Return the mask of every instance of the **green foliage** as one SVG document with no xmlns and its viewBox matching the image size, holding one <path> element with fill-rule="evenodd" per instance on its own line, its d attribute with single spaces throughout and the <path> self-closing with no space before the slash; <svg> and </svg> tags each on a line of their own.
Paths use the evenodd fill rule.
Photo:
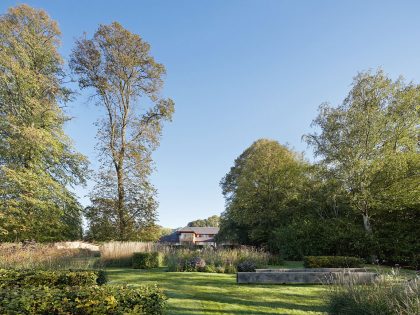
<svg viewBox="0 0 420 315">
<path fill-rule="evenodd" d="M 196 271 L 203 271 L 206 265 L 206 261 L 200 257 L 196 256 L 184 261 L 184 266 L 183 271 L 191 272 Z"/>
<path fill-rule="evenodd" d="M 356 224 L 345 218 L 334 218 L 328 219 L 310 218 L 306 218 L 302 220 L 297 220 L 286 226 L 276 228 L 269 243 L 271 251 L 281 253 L 282 257 L 288 260 L 300 260 L 305 256 L 330 255 L 349 255 L 354 256 L 363 254 L 365 255 L 369 253 L 375 245 L 372 236 L 365 232 L 361 224 Z M 363 258 L 369 258 L 368 256 Z"/>
<path fill-rule="evenodd" d="M 62 86 L 64 76 L 62 68 L 62 59 L 58 52 L 60 33 L 57 25 L 44 11 L 33 9 L 25 4 L 11 9 L 0 18 L 0 194 L 2 201 L 0 205 L 0 241 L 12 241 L 28 239 L 34 239 L 42 241 L 81 238 L 81 207 L 74 194 L 69 191 L 68 187 L 84 182 L 87 169 L 87 159 L 75 151 L 70 140 L 64 132 L 64 124 L 67 119 L 59 103 L 68 100 L 70 91 Z"/>
<path fill-rule="evenodd" d="M 0 313 L 5 314 L 73 314 L 77 315 L 96 314 L 108 314 L 112 315 L 135 314 L 142 314 L 159 315 L 164 313 L 166 302 L 166 296 L 156 287 L 143 287 L 131 288 L 120 286 L 94 286 L 51 288 L 44 286 L 32 287 L 15 288 L 14 290 L 6 289 L 0 289 Z"/>
<path fill-rule="evenodd" d="M 211 216 L 206 219 L 201 219 L 190 222 L 186 225 L 189 227 L 218 227 L 220 223 L 220 217 L 216 215 L 212 215 L 214 216 Z"/>
<path fill-rule="evenodd" d="M 227 207 L 221 217 L 220 233 L 216 236 L 217 241 L 229 240 L 234 243 L 264 246 L 288 259 L 299 259 L 307 255 L 361 256 L 371 261 L 379 259 L 381 263 L 418 267 L 420 250 L 418 241 L 420 194 L 418 188 L 420 184 L 420 159 L 418 138 L 419 132 L 420 86 L 412 83 L 406 84 L 402 79 L 392 80 L 381 71 L 361 73 L 355 77 L 350 92 L 341 105 L 332 108 L 329 104 L 321 105 L 318 116 L 314 121 L 320 132 L 304 136 L 308 143 L 313 146 L 315 153 L 321 159 L 315 165 L 308 165 L 296 154 L 274 141 L 258 140 L 240 155 L 227 175 L 222 179 L 221 184 Z"/>
<path fill-rule="evenodd" d="M 400 78 L 394 82 L 381 71 L 375 73 L 367 72 L 358 74 L 354 79 L 351 90 L 342 104 L 335 108 L 327 104 L 321 105 L 318 116 L 314 121 L 314 125 L 320 128 L 322 132 L 306 136 L 308 143 L 313 146 L 316 155 L 322 158 L 321 164 L 329 169 L 344 187 L 354 212 L 362 218 L 366 231 L 371 232 L 372 228 L 371 218 L 381 216 L 383 212 L 391 209 L 418 208 L 420 201 L 420 194 L 418 188 L 420 184 L 420 161 L 418 137 L 420 91 L 420 87 L 411 83 L 407 84 Z"/>
<path fill-rule="evenodd" d="M 157 268 L 161 266 L 162 262 L 162 255 L 158 252 L 136 252 L 138 253 L 133 253 L 132 260 L 132 268 L 137 269 L 146 269 Z"/>
<path fill-rule="evenodd" d="M 420 291 L 420 280 L 417 278 L 402 282 L 396 276 L 382 276 L 380 280 L 370 285 L 356 285 L 350 281 L 336 286 L 332 286 L 326 296 L 328 307 L 328 314 L 337 315 L 375 315 L 379 314 L 384 315 L 415 315 L 420 314 L 420 305 L 419 301 Z"/>
<path fill-rule="evenodd" d="M 408 208 L 396 209 L 390 211 L 384 212 L 381 216 L 376 218 L 375 223 L 376 228 L 373 232 L 375 243 L 376 252 L 380 263 L 392 266 L 398 264 L 402 267 L 418 270 L 420 266 L 420 243 L 416 231 L 420 231 L 420 211 Z"/>
<path fill-rule="evenodd" d="M 93 90 L 98 102 L 104 109 L 106 114 L 98 123 L 98 150 L 101 156 L 101 170 L 96 177 L 97 183 L 91 195 L 92 206 L 88 208 L 87 215 L 91 237 L 97 240 L 117 239 L 122 240 L 139 240 L 138 236 L 142 229 L 155 222 L 157 204 L 155 200 L 156 190 L 150 183 L 149 178 L 153 170 L 151 154 L 158 147 L 164 121 L 170 121 L 174 110 L 174 101 L 162 98 L 161 93 L 165 71 L 164 66 L 156 62 L 150 54 L 150 45 L 138 35 L 130 32 L 117 22 L 107 25 L 100 25 L 92 39 L 83 38 L 77 41 L 70 60 L 70 67 L 78 77 L 80 88 Z M 147 98 L 144 104 L 139 101 Z"/>
<path fill-rule="evenodd" d="M 358 268 L 363 267 L 364 263 L 363 259 L 355 257 L 339 256 L 305 256 L 303 260 L 305 268 Z"/>
<path fill-rule="evenodd" d="M 63 270 L 57 271 L 28 270 L 0 269 L 0 288 L 5 288 L 14 289 L 18 287 L 41 286 L 57 287 L 72 286 L 89 286 L 98 284 L 99 285 L 106 283 L 107 279 L 104 271 L 92 271 L 94 270 L 86 271 L 67 271 Z"/>
<path fill-rule="evenodd" d="M 244 244 L 260 245 L 267 244 L 271 237 L 273 227 L 286 223 L 290 218 L 302 196 L 303 188 L 307 180 L 306 173 L 308 166 L 299 155 L 276 141 L 261 139 L 255 142 L 238 157 L 230 171 L 221 181 L 221 185 L 226 201 L 227 207 L 221 218 L 221 229 L 218 236 L 219 240 L 226 239 Z"/>
<path fill-rule="evenodd" d="M 256 266 L 254 262 L 250 261 L 244 261 L 240 263 L 239 263 L 237 267 L 237 271 L 240 272 L 254 272 L 257 267 Z"/>
</svg>

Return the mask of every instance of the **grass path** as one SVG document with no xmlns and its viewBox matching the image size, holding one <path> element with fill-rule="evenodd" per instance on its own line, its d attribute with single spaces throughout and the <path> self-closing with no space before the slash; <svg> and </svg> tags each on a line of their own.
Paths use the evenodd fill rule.
<svg viewBox="0 0 420 315">
<path fill-rule="evenodd" d="M 143 284 L 158 284 L 165 292 L 169 298 L 168 303 L 168 314 L 184 315 L 197 314 L 210 314 L 214 315 L 221 314 L 225 315 L 230 314 L 266 315 L 271 314 L 323 314 L 325 307 L 321 297 L 325 287 L 317 285 L 237 285 L 235 275 L 202 273 L 184 273 L 166 272 L 162 269 L 146 271 L 119 268 L 107 269 L 111 283 L 123 283 L 135 286 Z"/>
</svg>

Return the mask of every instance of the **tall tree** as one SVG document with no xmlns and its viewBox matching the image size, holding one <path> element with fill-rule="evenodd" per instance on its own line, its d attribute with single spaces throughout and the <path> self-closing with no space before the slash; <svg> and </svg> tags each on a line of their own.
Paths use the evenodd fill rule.
<svg viewBox="0 0 420 315">
<path fill-rule="evenodd" d="M 342 184 L 351 202 L 353 209 L 362 216 L 365 229 L 370 234 L 372 230 L 371 218 L 383 211 L 394 211 L 404 208 L 416 208 L 420 203 L 420 161 L 418 139 L 420 92 L 420 87 L 413 84 L 406 84 L 401 78 L 395 81 L 390 80 L 382 71 L 361 73 L 354 78 L 351 90 L 342 104 L 335 108 L 327 104 L 321 105 L 318 116 L 312 124 L 320 128 L 320 133 L 311 134 L 306 136 L 308 143 L 313 146 L 316 155 L 321 157 L 321 164 L 331 171 Z"/>
<path fill-rule="evenodd" d="M 299 203 L 302 189 L 307 180 L 306 175 L 307 165 L 300 155 L 281 145 L 277 141 L 261 139 L 255 142 L 236 159 L 233 167 L 220 183 L 226 200 L 226 209 L 222 216 L 220 238 L 226 234 L 226 238 L 243 243 L 248 243 L 258 245 L 267 244 L 274 228 L 288 222 Z"/>
<path fill-rule="evenodd" d="M 159 144 L 163 121 L 170 120 L 174 111 L 174 102 L 170 99 L 165 99 L 160 96 L 165 70 L 164 66 L 156 62 L 150 54 L 150 46 L 138 35 L 132 33 L 115 22 L 109 25 L 101 25 L 91 39 L 79 39 L 72 54 L 70 64 L 73 71 L 79 78 L 79 84 L 82 89 L 92 88 L 99 105 L 105 109 L 105 118 L 98 122 L 99 128 L 98 135 L 99 143 L 98 147 L 102 164 L 96 188 L 92 195 L 92 210 L 102 212 L 100 205 L 106 200 L 107 209 L 113 211 L 107 222 L 111 222 L 118 239 L 123 240 L 134 238 L 141 228 L 149 225 L 154 221 L 156 211 L 155 190 L 149 182 L 149 176 L 152 171 L 151 153 Z M 139 102 L 141 96 L 146 96 L 149 101 Z M 89 224 L 98 224 L 91 220 Z"/>
<path fill-rule="evenodd" d="M 84 183 L 87 166 L 87 159 L 74 151 L 70 140 L 63 131 L 64 123 L 68 120 L 59 104 L 69 99 L 70 91 L 62 86 L 64 74 L 62 68 L 62 59 L 57 50 L 59 44 L 60 32 L 57 25 L 44 11 L 33 9 L 25 4 L 11 9 L 4 15 L 0 17 L 0 240 L 20 240 L 30 238 L 42 240 L 77 238 L 81 236 L 81 208 L 74 195 L 68 190 L 69 186 Z"/>
</svg>

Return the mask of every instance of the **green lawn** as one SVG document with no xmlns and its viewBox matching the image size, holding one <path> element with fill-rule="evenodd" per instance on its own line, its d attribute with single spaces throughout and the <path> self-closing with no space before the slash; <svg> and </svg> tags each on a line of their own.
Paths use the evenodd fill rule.
<svg viewBox="0 0 420 315">
<path fill-rule="evenodd" d="M 322 314 L 325 310 L 321 295 L 326 288 L 319 285 L 236 285 L 236 275 L 201 273 L 184 273 L 166 272 L 162 269 L 146 271 L 118 268 L 107 269 L 111 283 L 123 283 L 135 286 L 142 284 L 158 284 L 165 292 L 168 297 L 168 314 L 186 315 L 191 314 L 247 314 L 251 315 L 266 314 Z"/>
</svg>

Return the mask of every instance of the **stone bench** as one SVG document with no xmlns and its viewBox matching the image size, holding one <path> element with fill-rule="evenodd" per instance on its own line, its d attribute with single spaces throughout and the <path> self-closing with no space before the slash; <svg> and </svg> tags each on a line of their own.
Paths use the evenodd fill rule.
<svg viewBox="0 0 420 315">
<path fill-rule="evenodd" d="M 353 283 L 362 284 L 371 283 L 375 281 L 377 274 L 373 272 L 366 272 L 354 271 L 356 272 L 330 271 L 294 271 L 266 272 L 237 272 L 237 284 L 289 284 L 293 283 L 312 284 L 328 284 L 353 281 Z"/>
</svg>

